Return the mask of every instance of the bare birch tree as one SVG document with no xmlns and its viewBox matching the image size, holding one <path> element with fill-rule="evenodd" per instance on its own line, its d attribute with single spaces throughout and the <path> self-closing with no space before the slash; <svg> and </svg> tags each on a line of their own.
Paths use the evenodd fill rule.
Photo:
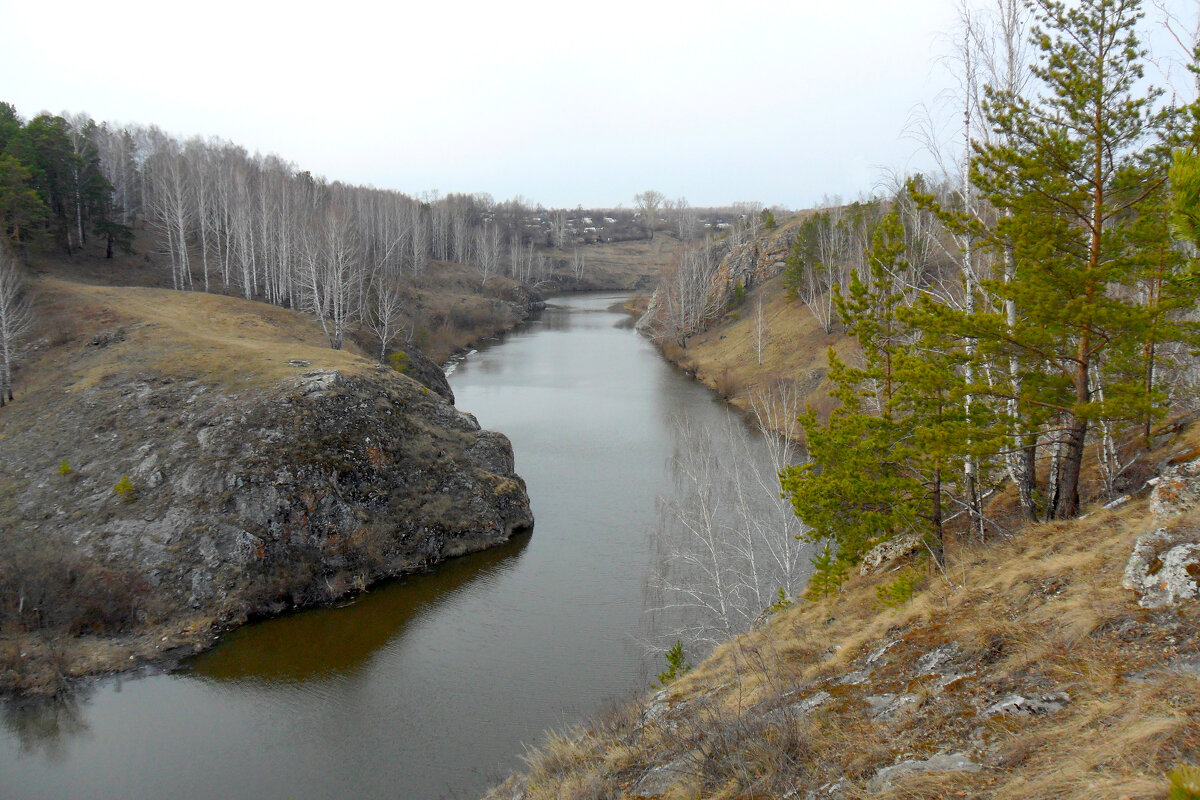
<svg viewBox="0 0 1200 800">
<path fill-rule="evenodd" d="M 345 212 L 338 207 L 326 208 L 313 228 L 308 229 L 305 244 L 306 309 L 317 317 L 332 349 L 342 349 L 346 330 L 354 319 L 359 308 L 357 301 L 362 277 L 358 262 L 358 238 Z"/>
<path fill-rule="evenodd" d="M 24 281 L 15 256 L 5 246 L 0 246 L 0 407 L 13 400 L 13 368 L 17 354 L 17 344 L 31 329 L 33 319 L 31 306 L 24 285 Z"/>
<path fill-rule="evenodd" d="M 574 247 L 572 255 L 572 274 L 577 282 L 582 280 L 586 265 L 586 255 L 580 252 L 579 247 Z"/>
<path fill-rule="evenodd" d="M 379 360 L 381 364 L 386 360 L 388 348 L 401 332 L 404 308 L 401 293 L 395 281 L 383 275 L 375 275 L 369 296 L 368 306 L 364 315 L 364 322 L 380 343 Z"/>
<path fill-rule="evenodd" d="M 499 226 L 493 223 L 480 227 L 476 234 L 475 260 L 474 265 L 481 278 L 481 287 L 485 286 L 488 280 L 497 273 L 500 266 L 501 250 L 501 240 Z"/>
<path fill-rule="evenodd" d="M 679 639 L 690 647 L 708 648 L 746 630 L 780 595 L 790 598 L 803 589 L 809 569 L 808 548 L 795 537 L 804 530 L 789 503 L 780 498 L 776 465 L 793 457 L 792 445 L 777 441 L 770 445 L 752 433 L 742 421 L 729 414 L 718 430 L 707 429 L 686 416 L 676 421 L 676 451 L 669 465 L 674 479 L 674 490 L 659 501 L 659 523 L 653 532 L 656 555 L 650 584 L 652 613 L 668 616 L 669 639 Z M 764 401 L 761 412 L 766 416 L 779 409 L 780 399 Z"/>
</svg>

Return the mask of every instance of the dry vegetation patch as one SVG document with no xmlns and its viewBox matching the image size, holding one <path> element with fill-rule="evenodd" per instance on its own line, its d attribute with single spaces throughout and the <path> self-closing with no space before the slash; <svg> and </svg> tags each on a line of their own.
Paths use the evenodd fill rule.
<svg viewBox="0 0 1200 800">
<path fill-rule="evenodd" d="M 554 742 L 554 774 L 526 784 L 514 777 L 490 798 L 676 797 L 1013 798 L 1159 798 L 1166 792 L 1165 773 L 1178 764 L 1200 761 L 1200 609 L 1196 603 L 1167 610 L 1144 610 L 1119 582 L 1133 542 L 1149 525 L 1145 499 L 1113 511 L 1097 511 L 1084 520 L 1030 526 L 1011 540 L 968 544 L 952 549 L 946 574 L 927 573 L 917 596 L 902 608 L 878 610 L 874 589 L 879 579 L 853 577 L 839 595 L 782 612 L 764 626 L 721 647 L 703 663 L 642 706 L 637 727 Z M 937 764 L 960 755 L 972 768 L 908 773 L 885 780 L 880 770 L 902 764 Z"/>
<path fill-rule="evenodd" d="M 797 300 L 788 300 L 779 275 L 748 291 L 744 303 L 726 314 L 718 324 L 689 340 L 685 349 L 667 341 L 661 345 L 664 356 L 742 410 L 749 409 L 752 394 L 770 389 L 775 382 L 795 383 L 803 404 L 811 405 L 823 420 L 834 407 L 827 378 L 829 348 L 833 348 L 844 358 L 853 358 L 854 343 L 839 331 L 825 333 L 812 314 Z M 760 327 L 762 334 L 761 361 L 759 343 Z M 757 311 L 761 300 L 761 320 Z"/>
</svg>

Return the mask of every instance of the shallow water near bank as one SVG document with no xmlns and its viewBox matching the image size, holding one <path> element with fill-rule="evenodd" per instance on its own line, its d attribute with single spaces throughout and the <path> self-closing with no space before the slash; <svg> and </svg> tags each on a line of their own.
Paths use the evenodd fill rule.
<svg viewBox="0 0 1200 800">
<path fill-rule="evenodd" d="M 118 797 L 327 798 L 351 797 L 472 798 L 519 763 L 525 744 L 537 744 L 546 729 L 566 727 L 610 700 L 642 691 L 662 666 L 637 644 L 651 555 L 647 532 L 654 525 L 656 496 L 668 490 L 666 464 L 676 445 L 671 418 L 685 410 L 696 423 L 719 430 L 729 412 L 704 389 L 680 375 L 610 309 L 619 296 L 592 295 L 557 299 L 536 320 L 467 356 L 450 377 L 459 408 L 474 413 L 483 427 L 503 431 L 513 441 L 517 470 L 527 481 L 536 523 L 534 531 L 495 549 L 375 588 L 345 607 L 311 610 L 244 627 L 176 674 L 102 682 L 78 698 L 55 706 L 0 706 L 0 798 Z"/>
</svg>

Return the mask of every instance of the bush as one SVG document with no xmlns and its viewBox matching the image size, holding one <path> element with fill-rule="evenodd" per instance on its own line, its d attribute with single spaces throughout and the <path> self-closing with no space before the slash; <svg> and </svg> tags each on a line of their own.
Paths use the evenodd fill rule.
<svg viewBox="0 0 1200 800">
<path fill-rule="evenodd" d="M 1200 767 L 1189 765 L 1180 765 L 1167 774 L 1170 785 L 1167 800 L 1200 800 Z"/>
<path fill-rule="evenodd" d="M 714 378 L 714 389 L 721 398 L 727 400 L 731 399 L 738 391 L 740 387 L 740 383 L 730 372 L 727 366 Z"/>
<path fill-rule="evenodd" d="M 403 351 L 397 351 L 390 354 L 388 358 L 392 368 L 399 372 L 403 373 L 409 365 L 409 359 L 407 353 Z"/>
<path fill-rule="evenodd" d="M 739 307 L 745 302 L 746 296 L 746 290 L 742 281 L 739 279 L 734 286 L 728 308 L 733 309 Z"/>
<path fill-rule="evenodd" d="M 144 617 L 155 615 L 149 586 L 140 574 L 129 568 L 97 564 L 73 551 L 69 542 L 50 539 L 32 541 L 7 539 L 0 541 L 0 585 L 5 591 L 0 594 L 0 629 L 78 634 L 113 634 L 133 629 Z"/>
<path fill-rule="evenodd" d="M 63 459 L 60 464 L 58 471 L 61 476 L 65 476 L 71 474 L 72 470 L 68 463 L 66 459 Z"/>
<path fill-rule="evenodd" d="M 124 475 L 120 481 L 114 487 L 114 491 L 124 502 L 131 503 L 135 501 L 137 496 L 134 486 L 128 475 Z"/>
<path fill-rule="evenodd" d="M 876 596 L 880 607 L 896 608 L 906 604 L 914 595 L 922 579 L 921 573 L 912 567 L 908 567 L 897 575 L 895 580 L 890 583 L 876 587 Z"/>
</svg>

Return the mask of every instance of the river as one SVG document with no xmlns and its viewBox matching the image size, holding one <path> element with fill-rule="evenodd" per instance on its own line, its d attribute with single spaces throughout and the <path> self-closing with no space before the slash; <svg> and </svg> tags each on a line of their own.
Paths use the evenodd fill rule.
<svg viewBox="0 0 1200 800">
<path fill-rule="evenodd" d="M 557 300 L 534 321 L 469 355 L 450 376 L 459 408 L 475 413 L 483 427 L 503 431 L 514 443 L 517 471 L 526 479 L 536 521 L 535 531 L 494 550 L 445 563 L 432 572 L 378 586 L 344 607 L 313 610 L 243 627 L 175 673 L 102 681 L 67 703 L 0 707 L 0 798 L 401 798 L 408 800 L 473 797 L 519 764 L 526 744 L 536 744 L 548 728 L 564 728 L 609 701 L 643 691 L 660 667 L 634 639 L 642 624 L 657 496 L 669 489 L 667 462 L 676 446 L 671 417 L 685 409 L 697 424 L 718 431 L 729 413 L 710 393 L 677 373 L 610 308 L 620 297 L 591 295 Z"/>
</svg>

